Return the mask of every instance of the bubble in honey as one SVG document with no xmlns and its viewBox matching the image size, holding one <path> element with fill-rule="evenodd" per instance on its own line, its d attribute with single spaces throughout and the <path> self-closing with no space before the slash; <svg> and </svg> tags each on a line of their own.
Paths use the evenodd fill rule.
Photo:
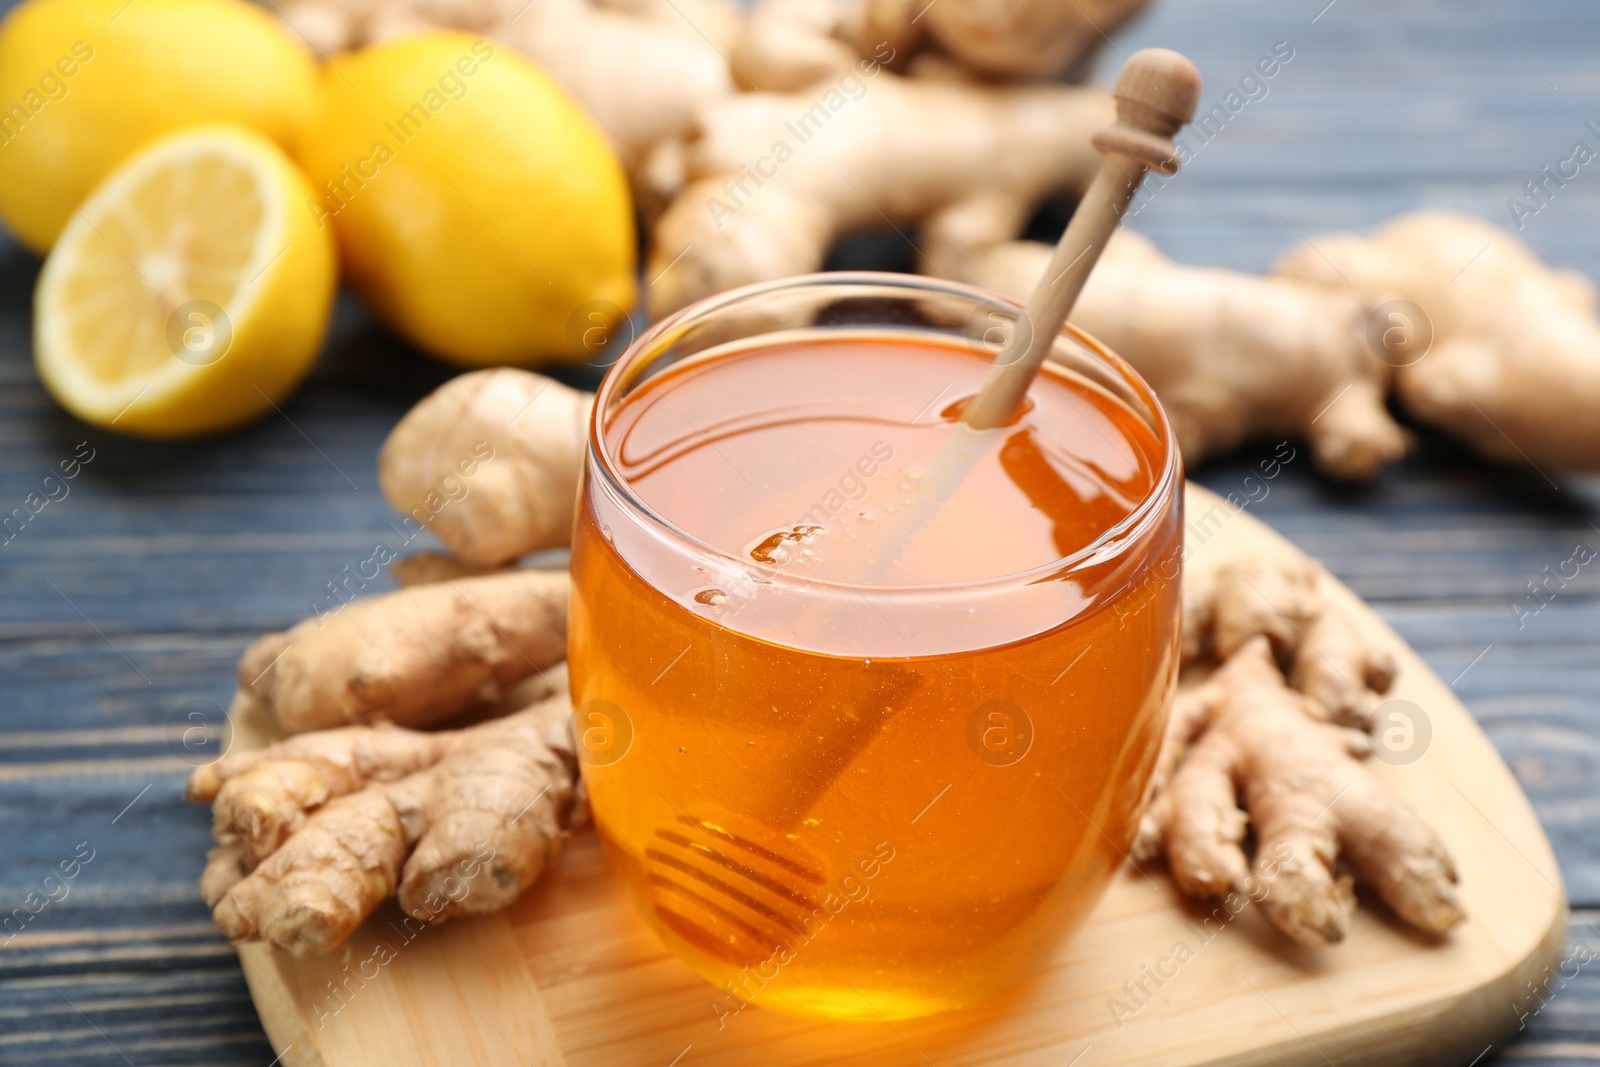
<svg viewBox="0 0 1600 1067">
<path fill-rule="evenodd" d="M 783 565 L 799 557 L 808 560 L 815 557 L 805 553 L 805 547 L 814 543 L 817 534 L 823 530 L 821 526 L 807 524 L 797 525 L 774 532 L 749 550 L 750 557 L 760 563 Z"/>
<path fill-rule="evenodd" d="M 693 599 L 698 603 L 706 606 L 715 611 L 720 611 L 725 608 L 728 600 L 728 594 L 723 590 L 709 587 L 694 594 Z"/>
</svg>

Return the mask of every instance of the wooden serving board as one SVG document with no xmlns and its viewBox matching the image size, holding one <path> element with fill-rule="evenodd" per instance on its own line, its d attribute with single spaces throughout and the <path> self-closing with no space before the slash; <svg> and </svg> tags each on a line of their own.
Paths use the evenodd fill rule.
<svg viewBox="0 0 1600 1067">
<path fill-rule="evenodd" d="M 1443 940 L 1419 935 L 1364 898 L 1348 941 L 1334 949 L 1308 949 L 1291 944 L 1248 907 L 1226 924 L 1203 925 L 1218 904 L 1183 899 L 1160 865 L 1120 874 L 1087 925 L 1061 947 L 1045 973 L 1013 993 L 975 1010 L 896 1024 L 831 1023 L 790 1018 L 754 1007 L 722 1017 L 731 1001 L 670 956 L 633 910 L 592 832 L 580 833 L 548 879 L 507 913 L 412 931 L 392 905 L 369 921 L 339 954 L 307 963 L 260 944 L 240 946 L 242 964 L 266 1031 L 287 1067 L 450 1065 L 823 1065 L 1184 1065 L 1469 1064 L 1517 1026 L 1545 967 L 1557 965 L 1564 943 L 1566 904 L 1557 862 L 1525 796 L 1472 717 L 1408 647 L 1368 608 L 1341 586 L 1337 592 L 1394 652 L 1402 669 L 1391 697 L 1415 702 L 1431 722 L 1432 738 L 1420 760 L 1401 767 L 1372 760 L 1371 766 L 1440 832 L 1459 864 L 1468 921 Z M 1199 551 L 1242 551 L 1285 543 L 1261 523 L 1192 485 L 1188 492 L 1190 529 Z M 1133 998 L 1125 987 L 1157 968 L 1172 975 Z M 262 743 L 240 723 L 235 743 Z M 1174 962 L 1179 941 L 1190 958 Z"/>
</svg>

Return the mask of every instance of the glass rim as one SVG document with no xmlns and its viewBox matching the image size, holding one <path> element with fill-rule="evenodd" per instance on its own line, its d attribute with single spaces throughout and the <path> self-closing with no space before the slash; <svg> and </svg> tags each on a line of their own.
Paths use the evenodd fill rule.
<svg viewBox="0 0 1600 1067">
<path fill-rule="evenodd" d="M 1122 554 L 1160 521 L 1164 503 L 1177 497 L 1181 458 L 1168 416 L 1152 388 L 1128 362 L 1097 339 L 1068 322 L 1060 332 L 1114 371 L 1148 407 L 1162 452 L 1161 470 L 1135 508 L 1085 546 L 1069 554 L 1022 571 L 962 581 L 908 585 L 865 585 L 799 574 L 728 551 L 691 534 L 647 504 L 620 473 L 601 425 L 629 369 L 660 349 L 696 321 L 750 299 L 781 291 L 836 286 L 875 287 L 909 293 L 940 293 L 984 303 L 1006 305 L 1024 314 L 1022 301 L 973 285 L 920 275 L 872 271 L 829 271 L 791 276 L 748 284 L 706 297 L 668 315 L 641 332 L 606 370 L 591 408 L 586 451 L 590 469 L 599 472 L 620 503 L 632 514 L 647 521 L 659 534 L 694 551 L 736 566 L 750 567 L 794 585 L 844 593 L 905 594 L 946 593 L 1031 584 L 1047 580 L 1057 580 Z M 1051 369 L 1048 358 L 1041 372 Z"/>
</svg>

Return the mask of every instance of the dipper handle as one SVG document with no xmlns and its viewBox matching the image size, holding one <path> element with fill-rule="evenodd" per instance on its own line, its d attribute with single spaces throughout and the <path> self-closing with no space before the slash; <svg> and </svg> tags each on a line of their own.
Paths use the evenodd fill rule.
<svg viewBox="0 0 1600 1067">
<path fill-rule="evenodd" d="M 1073 215 L 1007 346 L 999 353 L 983 385 L 962 416 L 976 430 L 1005 425 L 1021 402 L 1071 311 L 1088 278 L 1148 169 L 1170 176 L 1178 170 L 1177 150 L 1170 138 L 1194 117 L 1201 89 L 1201 76 L 1191 60 L 1168 49 L 1144 49 L 1134 54 L 1120 72 L 1113 91 L 1117 112 L 1117 122 L 1094 133 L 1093 145 L 1107 157 Z"/>
</svg>

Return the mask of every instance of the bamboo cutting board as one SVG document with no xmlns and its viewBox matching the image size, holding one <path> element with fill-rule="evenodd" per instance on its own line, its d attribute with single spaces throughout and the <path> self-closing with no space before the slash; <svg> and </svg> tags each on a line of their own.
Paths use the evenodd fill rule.
<svg viewBox="0 0 1600 1067">
<path fill-rule="evenodd" d="M 972 1011 L 892 1024 L 831 1023 L 794 1019 L 751 1007 L 730 1016 L 731 1001 L 670 956 L 634 912 L 592 832 L 580 833 L 548 879 L 505 914 L 417 929 L 391 904 L 355 934 L 341 954 L 304 962 L 259 944 L 240 946 L 243 968 L 266 1030 L 285 1067 L 452 1065 L 832 1065 L 1184 1065 L 1469 1064 L 1518 1026 L 1532 988 L 1559 962 L 1567 907 L 1555 858 L 1525 796 L 1483 733 L 1450 691 L 1375 614 L 1341 586 L 1337 591 L 1394 653 L 1402 669 L 1391 696 L 1423 708 L 1433 736 L 1421 758 L 1405 766 L 1370 764 L 1440 832 L 1459 864 L 1468 921 L 1443 940 L 1419 935 L 1364 898 L 1348 941 L 1333 950 L 1295 947 L 1248 907 L 1226 923 L 1208 919 L 1217 906 L 1180 897 L 1160 864 L 1121 873 L 1083 929 L 1061 947 L 1045 973 L 1013 993 Z M 1245 550 L 1282 539 L 1245 513 L 1215 512 L 1217 497 L 1191 485 L 1187 499 L 1191 538 L 1202 528 L 1210 550 Z M 263 743 L 240 722 L 234 743 Z"/>
</svg>

